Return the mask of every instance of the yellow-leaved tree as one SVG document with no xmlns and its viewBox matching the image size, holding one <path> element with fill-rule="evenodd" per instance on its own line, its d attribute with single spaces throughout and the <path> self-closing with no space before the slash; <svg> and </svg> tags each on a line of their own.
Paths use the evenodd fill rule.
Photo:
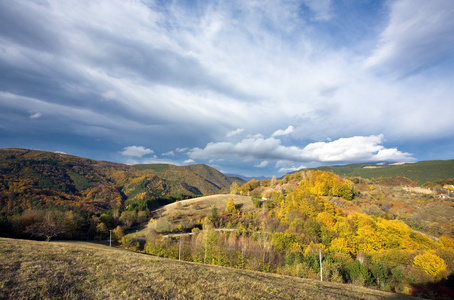
<svg viewBox="0 0 454 300">
<path fill-rule="evenodd" d="M 426 253 L 418 255 L 414 258 L 414 263 L 416 266 L 420 266 L 427 274 L 435 277 L 446 270 L 447 266 L 444 260 L 438 256 L 437 255 L 426 252 Z"/>
<path fill-rule="evenodd" d="M 439 241 L 439 242 L 442 247 L 449 248 L 454 248 L 454 240 L 451 238 L 447 236 L 440 236 Z"/>
<path fill-rule="evenodd" d="M 228 200 L 226 207 L 227 212 L 234 213 L 236 212 L 236 207 L 235 205 L 232 197 L 231 196 Z"/>
</svg>

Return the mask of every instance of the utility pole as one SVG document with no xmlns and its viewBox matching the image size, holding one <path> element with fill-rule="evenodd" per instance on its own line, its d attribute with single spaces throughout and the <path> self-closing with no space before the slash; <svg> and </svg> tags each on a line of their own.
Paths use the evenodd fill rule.
<svg viewBox="0 0 454 300">
<path fill-rule="evenodd" d="M 109 230 L 110 234 L 109 243 L 110 248 L 112 245 L 112 230 Z"/>
<path fill-rule="evenodd" d="M 181 245 L 182 241 L 181 243 L 182 236 L 180 236 L 179 240 L 180 238 L 179 249 L 179 259 L 181 262 Z"/>
<path fill-rule="evenodd" d="M 322 268 L 322 259 L 321 248 L 319 251 L 320 267 L 320 275 L 321 281 L 323 281 Z"/>
</svg>

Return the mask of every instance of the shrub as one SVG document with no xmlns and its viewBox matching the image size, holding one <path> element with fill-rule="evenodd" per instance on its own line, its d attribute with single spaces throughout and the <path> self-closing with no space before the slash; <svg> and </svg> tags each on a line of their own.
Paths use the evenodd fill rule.
<svg viewBox="0 0 454 300">
<path fill-rule="evenodd" d="M 414 263 L 416 266 L 420 266 L 426 273 L 427 274 L 435 277 L 446 270 L 447 266 L 444 260 L 438 256 L 427 252 L 426 253 L 418 255 L 414 258 Z"/>
<path fill-rule="evenodd" d="M 381 260 L 372 265 L 371 270 L 377 285 L 380 289 L 387 289 L 389 273 L 388 269 L 385 262 Z"/>
</svg>

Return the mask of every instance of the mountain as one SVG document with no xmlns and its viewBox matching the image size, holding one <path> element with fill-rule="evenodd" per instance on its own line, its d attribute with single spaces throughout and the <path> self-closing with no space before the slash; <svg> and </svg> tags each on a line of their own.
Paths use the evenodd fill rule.
<svg viewBox="0 0 454 300">
<path fill-rule="evenodd" d="M 394 177 L 405 177 L 414 181 L 418 184 L 421 185 L 428 182 L 434 182 L 441 179 L 447 179 L 454 178 L 454 160 L 433 160 L 431 161 L 422 161 L 414 163 L 403 163 L 387 165 L 375 164 L 353 164 L 342 166 L 326 166 L 314 168 L 312 169 L 315 170 L 329 171 L 341 176 L 356 177 L 361 177 L 371 179 L 384 179 Z"/>
<path fill-rule="evenodd" d="M 244 183 L 242 179 L 227 176 L 213 168 L 206 165 L 177 166 L 168 164 L 146 165 L 128 165 L 103 161 L 98 161 L 65 154 L 34 150 L 6 148 L 0 150 L 0 196 L 1 212 L 11 212 L 17 209 L 21 210 L 31 207 L 43 207 L 50 203 L 66 206 L 76 206 L 84 210 L 95 211 L 130 205 L 142 201 L 161 198 L 174 199 L 191 197 L 201 195 L 218 193 L 223 189 L 228 189 L 233 182 Z"/>
<path fill-rule="evenodd" d="M 242 175 L 232 174 L 225 174 L 228 176 L 239 178 L 245 181 L 249 181 L 253 179 L 258 180 L 262 180 L 269 179 L 272 177 L 260 176 L 254 176 L 256 177 Z"/>
</svg>

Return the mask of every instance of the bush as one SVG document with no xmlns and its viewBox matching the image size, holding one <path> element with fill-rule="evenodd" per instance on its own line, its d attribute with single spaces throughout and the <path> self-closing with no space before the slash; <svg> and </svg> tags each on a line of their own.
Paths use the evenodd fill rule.
<svg viewBox="0 0 454 300">
<path fill-rule="evenodd" d="M 445 271 L 446 271 L 447 267 L 447 266 L 444 260 L 436 255 L 426 252 L 426 253 L 418 255 L 414 258 L 414 263 L 416 266 L 420 266 L 426 273 L 427 274 L 432 276 L 435 277 Z"/>
<path fill-rule="evenodd" d="M 370 272 L 369 271 L 365 266 L 358 261 L 357 260 L 347 265 L 346 271 L 347 279 L 347 280 L 354 284 L 363 285 L 370 285 L 371 281 L 372 281 Z"/>
<path fill-rule="evenodd" d="M 388 280 L 389 276 L 389 272 L 385 262 L 381 260 L 372 265 L 371 270 L 372 273 L 374 277 L 375 281 L 377 285 L 380 289 L 389 289 Z"/>
</svg>

